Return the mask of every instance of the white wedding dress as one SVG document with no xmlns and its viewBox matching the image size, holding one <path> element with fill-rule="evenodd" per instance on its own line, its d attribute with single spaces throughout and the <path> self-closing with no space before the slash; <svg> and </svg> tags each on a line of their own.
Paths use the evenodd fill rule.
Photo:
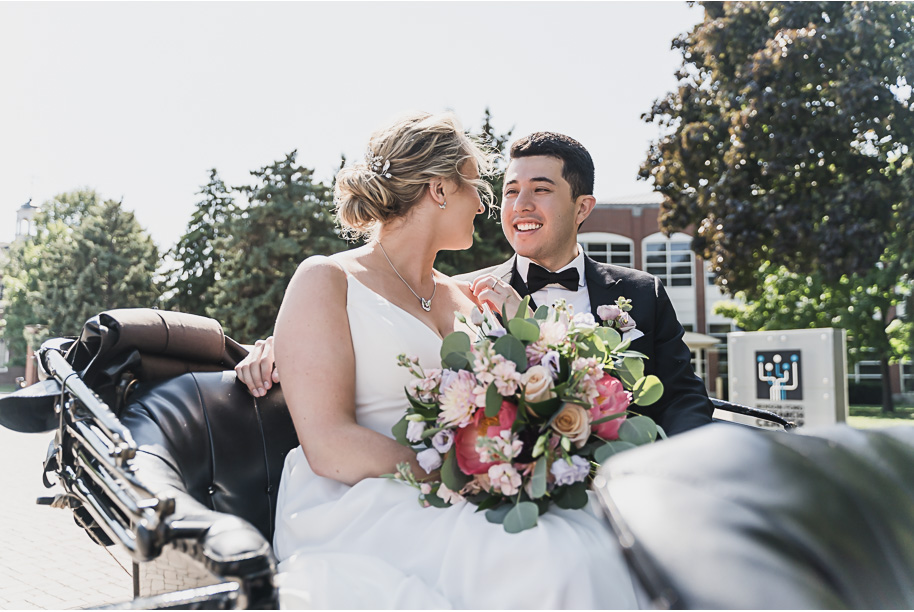
<svg viewBox="0 0 914 612">
<path fill-rule="evenodd" d="M 414 488 L 383 478 L 366 479 L 352 486 L 313 474 L 300 446 L 286 457 L 279 493 L 274 548 L 280 561 L 278 580 L 282 608 L 366 608 L 379 609 L 428 608 L 563 609 L 637 607 L 630 574 L 594 500 L 583 510 L 567 511 L 552 507 L 533 529 L 510 535 L 466 502 L 444 509 L 420 507 Z M 440 336 L 423 323 L 348 275 L 347 309 L 355 355 L 357 420 L 361 425 L 388 436 L 406 408 L 404 389 L 411 375 L 396 363 L 400 353 L 418 357 L 424 368 L 440 367 Z"/>
</svg>

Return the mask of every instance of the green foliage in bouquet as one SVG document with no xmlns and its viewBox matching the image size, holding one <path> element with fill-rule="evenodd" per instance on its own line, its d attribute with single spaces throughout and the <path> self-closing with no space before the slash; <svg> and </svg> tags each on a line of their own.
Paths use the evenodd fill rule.
<svg viewBox="0 0 914 612">
<path fill-rule="evenodd" d="M 419 482 L 406 463 L 398 465 L 398 473 L 389 476 L 420 489 L 419 502 L 426 506 L 444 507 L 465 500 L 486 512 L 487 519 L 513 534 L 533 527 L 553 503 L 562 509 L 580 509 L 587 504 L 587 489 L 599 465 L 615 454 L 653 441 L 664 433 L 653 421 L 630 408 L 655 403 L 664 392 L 657 376 L 644 375 L 644 355 L 630 348 L 631 340 L 641 334 L 630 316 L 631 302 L 624 298 L 598 309 L 600 323 L 589 313 L 576 314 L 561 300 L 552 307 L 541 306 L 531 317 L 528 297 L 504 326 L 488 311 L 460 321 L 476 331 L 475 342 L 465 331 L 456 331 L 445 338 L 441 348 L 442 369 L 423 370 L 416 359 L 401 355 L 399 363 L 415 376 L 405 390 L 410 408 L 392 430 L 397 441 L 416 450 L 418 461 L 426 472 L 439 474 L 440 480 Z"/>
</svg>

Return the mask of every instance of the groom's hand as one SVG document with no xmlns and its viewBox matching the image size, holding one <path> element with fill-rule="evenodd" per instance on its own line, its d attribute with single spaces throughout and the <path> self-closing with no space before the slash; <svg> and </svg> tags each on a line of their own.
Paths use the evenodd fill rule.
<svg viewBox="0 0 914 612">
<path fill-rule="evenodd" d="M 248 354 L 235 368 L 238 379 L 246 385 L 250 393 L 255 397 L 263 397 L 274 383 L 280 383 L 278 371 L 274 368 L 275 362 L 273 348 L 273 335 L 264 340 L 257 340 Z"/>
</svg>

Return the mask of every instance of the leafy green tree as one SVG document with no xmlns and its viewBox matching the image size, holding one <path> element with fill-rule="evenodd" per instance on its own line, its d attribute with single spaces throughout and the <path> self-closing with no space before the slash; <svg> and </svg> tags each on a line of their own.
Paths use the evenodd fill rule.
<svg viewBox="0 0 914 612">
<path fill-rule="evenodd" d="M 140 226 L 132 212 L 125 211 L 120 202 L 108 200 L 89 207 L 78 227 L 67 227 L 57 220 L 51 224 L 48 241 L 42 250 L 38 270 L 37 291 L 34 295 L 34 313 L 39 322 L 47 325 L 51 335 L 76 335 L 87 319 L 102 311 L 113 308 L 148 307 L 155 305 L 159 294 L 153 281 L 159 253 L 148 233 Z"/>
<path fill-rule="evenodd" d="M 32 301 L 37 288 L 37 275 L 29 274 L 30 270 L 36 269 L 40 262 L 41 248 L 33 239 L 14 243 L 10 248 L 9 259 L 4 267 L 3 286 L 5 303 L 3 325 L 3 333 L 10 355 L 10 365 L 19 366 L 25 365 L 26 350 L 27 346 L 24 333 L 25 326 L 36 323 Z"/>
<path fill-rule="evenodd" d="M 914 201 L 896 166 L 914 147 L 914 116 L 909 79 L 914 72 L 914 10 L 908 3 L 876 2 L 706 2 L 704 21 L 672 43 L 683 55 L 679 88 L 655 103 L 644 118 L 661 126 L 666 134 L 651 146 L 640 177 L 654 179 L 656 190 L 665 195 L 660 223 L 667 232 L 695 225 L 694 249 L 712 263 L 720 285 L 730 292 L 756 290 L 759 268 L 769 264 L 802 274 L 819 273 L 830 283 L 847 274 L 865 275 L 884 255 L 896 227 L 910 236 L 914 230 Z"/>
<path fill-rule="evenodd" d="M 204 197 L 197 203 L 186 230 L 172 251 L 175 264 L 167 273 L 165 307 L 172 310 L 204 315 L 211 306 L 212 292 L 216 282 L 216 262 L 221 256 L 216 247 L 217 241 L 224 238 L 228 223 L 238 212 L 234 199 L 215 169 L 211 169 L 208 182 L 198 193 Z"/>
<path fill-rule="evenodd" d="M 501 205 L 507 147 L 514 129 L 498 134 L 493 125 L 490 110 L 486 108 L 482 126 L 474 135 L 484 144 L 500 154 L 500 162 L 496 170 L 496 174 L 488 179 L 495 195 L 494 207 L 477 217 L 475 224 L 473 245 L 470 249 L 462 251 L 444 251 L 436 258 L 436 266 L 440 271 L 450 275 L 468 272 L 500 263 L 510 257 L 513 252 L 501 228 L 498 210 Z"/>
<path fill-rule="evenodd" d="M 206 312 L 221 322 L 229 334 L 242 341 L 250 341 L 270 335 L 286 287 L 300 262 L 311 255 L 328 255 L 348 248 L 336 229 L 332 209 L 332 195 L 329 187 L 313 179 L 313 171 L 295 164 L 297 152 L 293 151 L 283 159 L 251 173 L 257 181 L 254 185 L 239 187 L 239 191 L 248 198 L 249 205 L 229 219 L 224 233 L 213 242 L 220 257 L 215 260 L 216 275 L 212 306 Z"/>
<path fill-rule="evenodd" d="M 44 325 L 50 335 L 76 335 L 88 318 L 106 309 L 155 305 L 157 294 L 153 279 L 158 253 L 149 235 L 140 227 L 133 214 L 123 209 L 121 203 L 109 200 L 102 202 L 93 190 L 79 190 L 63 194 L 42 205 L 42 211 L 36 218 L 36 236 L 12 246 L 4 281 L 7 302 L 4 334 L 15 360 L 20 363 L 25 354 L 24 326 L 35 324 Z"/>
<path fill-rule="evenodd" d="M 909 79 L 914 72 L 914 12 L 909 4 L 852 2 L 706 2 L 704 21 L 672 43 L 683 55 L 678 89 L 657 102 L 643 118 L 660 126 L 665 134 L 651 146 L 639 176 L 654 179 L 655 189 L 664 195 L 660 223 L 667 233 L 696 226 L 693 249 L 711 263 L 719 285 L 730 294 L 739 292 L 751 305 L 731 313 L 748 329 L 821 324 L 847 327 L 852 347 L 875 350 L 884 370 L 899 357 L 899 335 L 906 323 L 891 321 L 892 307 L 903 300 L 914 255 L 914 184 L 910 159 L 914 146 L 914 116 Z M 884 409 L 891 409 L 888 376 L 884 376 Z"/>
</svg>

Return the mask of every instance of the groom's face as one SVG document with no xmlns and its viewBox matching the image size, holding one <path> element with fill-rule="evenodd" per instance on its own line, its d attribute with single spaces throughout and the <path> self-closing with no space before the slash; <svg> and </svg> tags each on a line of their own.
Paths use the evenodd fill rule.
<svg viewBox="0 0 914 612">
<path fill-rule="evenodd" d="M 513 159 L 506 170 L 502 207 L 502 225 L 505 235 L 515 252 L 530 259 L 548 269 L 555 271 L 567 264 L 577 255 L 577 227 L 590 210 L 583 213 L 573 197 L 570 184 L 562 177 L 563 161 L 557 158 L 546 156 L 532 156 Z"/>
</svg>

